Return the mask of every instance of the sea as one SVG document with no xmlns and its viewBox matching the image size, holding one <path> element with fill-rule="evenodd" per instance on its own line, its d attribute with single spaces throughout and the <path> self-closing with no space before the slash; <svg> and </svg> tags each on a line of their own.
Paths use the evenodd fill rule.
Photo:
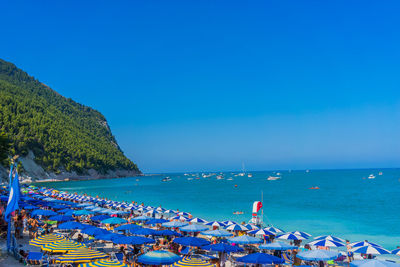
<svg viewBox="0 0 400 267">
<path fill-rule="evenodd" d="M 247 172 L 245 176 L 241 176 L 236 172 L 210 173 L 182 173 L 154 174 L 138 177 L 95 180 L 41 183 L 40 186 L 81 194 L 85 193 L 92 196 L 97 196 L 120 201 L 134 201 L 148 205 L 189 212 L 194 216 L 209 220 L 232 220 L 239 223 L 250 221 L 252 214 L 252 205 L 254 201 L 263 201 L 263 219 L 266 225 L 272 225 L 287 231 L 304 231 L 314 236 L 330 234 L 352 241 L 361 241 L 366 240 L 377 243 L 388 249 L 393 249 L 400 245 L 400 169 L 358 169 L 354 170 L 286 170 L 278 171 Z M 269 176 L 281 178 L 277 180 L 267 180 Z M 168 176 L 171 181 L 161 181 Z M 367 179 L 372 173 L 375 179 Z M 244 214 L 235 215 L 238 211 Z M 217 174 L 222 176 L 217 180 Z"/>
</svg>

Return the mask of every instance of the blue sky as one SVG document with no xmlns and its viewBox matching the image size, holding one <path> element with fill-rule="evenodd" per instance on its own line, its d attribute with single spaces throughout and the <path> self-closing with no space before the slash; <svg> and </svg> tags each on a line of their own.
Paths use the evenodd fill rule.
<svg viewBox="0 0 400 267">
<path fill-rule="evenodd" d="M 161 172 L 211 170 L 238 170 L 244 161 L 248 170 L 329 168 L 400 167 L 400 21 L 398 1 L 233 1 L 148 1 L 11 1 L 1 3 L 2 19 L 0 46 L 0 57 L 12 62 L 65 96 L 97 109 L 105 115 L 122 149 L 144 172 Z"/>
</svg>

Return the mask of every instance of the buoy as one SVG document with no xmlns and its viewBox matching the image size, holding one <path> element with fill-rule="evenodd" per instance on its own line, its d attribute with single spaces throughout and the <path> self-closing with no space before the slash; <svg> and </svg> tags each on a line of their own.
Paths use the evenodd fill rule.
<svg viewBox="0 0 400 267">
<path fill-rule="evenodd" d="M 235 184 L 235 187 L 237 187 L 237 184 Z"/>
</svg>

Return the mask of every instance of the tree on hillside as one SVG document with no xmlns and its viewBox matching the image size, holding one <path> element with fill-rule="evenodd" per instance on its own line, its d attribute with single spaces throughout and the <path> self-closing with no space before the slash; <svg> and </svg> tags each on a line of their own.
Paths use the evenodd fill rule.
<svg viewBox="0 0 400 267">
<path fill-rule="evenodd" d="M 6 163 L 6 159 L 8 158 L 10 146 L 10 142 L 6 135 L 4 133 L 0 133 L 0 164 L 5 165 Z"/>
</svg>

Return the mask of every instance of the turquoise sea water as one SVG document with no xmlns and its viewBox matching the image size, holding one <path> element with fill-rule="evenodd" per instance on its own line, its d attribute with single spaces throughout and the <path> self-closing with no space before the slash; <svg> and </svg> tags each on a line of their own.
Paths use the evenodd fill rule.
<svg viewBox="0 0 400 267">
<path fill-rule="evenodd" d="M 314 236 L 325 234 L 331 234 L 354 241 L 367 240 L 378 243 L 389 249 L 393 249 L 400 244 L 400 169 L 369 170 L 312 170 L 308 173 L 304 171 L 280 171 L 282 179 L 268 182 L 267 177 L 275 174 L 271 172 L 252 172 L 253 178 L 236 176 L 231 173 L 223 173 L 224 180 L 217 180 L 215 175 L 203 179 L 200 174 L 186 177 L 183 173 L 116 179 L 46 183 L 40 185 L 70 192 L 85 193 L 94 196 L 100 196 L 121 201 L 135 201 L 149 205 L 190 212 L 196 217 L 201 217 L 207 220 L 221 220 L 230 219 L 238 222 L 247 221 L 251 218 L 252 203 L 257 200 L 261 200 L 261 191 L 264 198 L 264 221 L 287 231 L 299 230 L 308 232 Z M 244 215 L 233 215 L 233 211 L 243 211 Z M 372 173 L 376 175 L 376 179 L 365 179 Z M 171 178 L 169 183 L 160 180 L 167 176 Z M 319 186 L 320 190 L 309 190 L 314 186 Z M 384 173 L 378 176 L 379 171 Z"/>
</svg>

